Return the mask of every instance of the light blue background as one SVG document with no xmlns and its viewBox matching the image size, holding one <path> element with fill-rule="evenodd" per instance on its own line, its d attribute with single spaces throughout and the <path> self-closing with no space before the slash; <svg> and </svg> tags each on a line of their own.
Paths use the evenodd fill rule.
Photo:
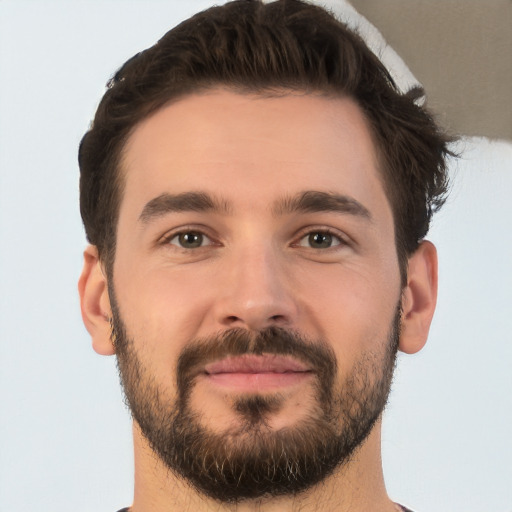
<svg viewBox="0 0 512 512">
<path fill-rule="evenodd" d="M 85 241 L 78 210 L 78 183 L 77 148 L 112 72 L 134 53 L 150 45 L 178 21 L 211 3 L 207 1 L 44 1 L 0 1 L 0 512 L 112 512 L 131 503 L 133 474 L 129 416 L 122 403 L 114 360 L 95 355 L 80 318 L 76 286 Z M 512 144 L 472 139 L 459 146 L 464 156 L 452 169 L 454 184 L 451 199 L 436 221 L 430 238 L 438 244 L 441 265 L 439 304 L 428 345 L 419 355 L 401 357 L 390 404 L 386 414 L 383 441 L 385 475 L 390 495 L 420 512 L 512 512 L 512 199 Z"/>
</svg>

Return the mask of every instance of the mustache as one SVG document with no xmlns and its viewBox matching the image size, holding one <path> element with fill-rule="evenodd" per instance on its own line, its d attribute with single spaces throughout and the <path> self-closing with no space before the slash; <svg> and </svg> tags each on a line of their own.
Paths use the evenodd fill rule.
<svg viewBox="0 0 512 512">
<path fill-rule="evenodd" d="M 178 389 L 187 389 L 193 379 L 203 372 L 206 364 L 231 356 L 256 355 L 267 354 L 271 355 L 290 356 L 306 364 L 315 373 L 327 381 L 332 381 L 337 370 L 336 357 L 331 347 L 323 340 L 312 340 L 295 331 L 272 326 L 259 331 L 251 331 L 242 328 L 230 329 L 209 337 L 195 340 L 185 347 L 178 358 L 177 371 Z"/>
</svg>

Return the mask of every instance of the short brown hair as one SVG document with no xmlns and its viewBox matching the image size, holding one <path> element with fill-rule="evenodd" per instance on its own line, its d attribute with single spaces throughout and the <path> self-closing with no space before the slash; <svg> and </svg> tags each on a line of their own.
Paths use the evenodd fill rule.
<svg viewBox="0 0 512 512">
<path fill-rule="evenodd" d="M 289 90 L 351 97 L 357 102 L 368 120 L 380 159 L 384 186 L 394 214 L 397 251 L 403 280 L 406 274 L 407 257 L 414 252 L 428 231 L 432 214 L 443 204 L 447 186 L 448 137 L 442 133 L 427 110 L 416 102 L 423 92 L 416 88 L 404 94 L 400 92 L 386 69 L 360 37 L 322 8 L 296 0 L 281 0 L 265 4 L 257 0 L 239 0 L 198 13 L 168 32 L 152 47 L 134 56 L 122 66 L 108 84 L 108 88 L 97 110 L 92 126 L 82 139 L 79 152 L 81 213 L 88 240 L 95 245 L 108 268 L 114 261 L 117 222 L 124 181 L 119 172 L 120 157 L 127 138 L 138 123 L 169 102 L 192 93 L 221 86 L 242 92 L 268 94 L 276 91 Z"/>
</svg>

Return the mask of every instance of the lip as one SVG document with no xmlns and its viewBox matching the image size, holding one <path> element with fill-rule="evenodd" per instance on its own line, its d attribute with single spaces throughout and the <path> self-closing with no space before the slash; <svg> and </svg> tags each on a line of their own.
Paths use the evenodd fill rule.
<svg viewBox="0 0 512 512">
<path fill-rule="evenodd" d="M 244 373 L 248 374 L 267 373 L 286 373 L 307 372 L 311 370 L 303 363 L 291 357 L 268 354 L 254 355 L 232 356 L 205 365 L 204 370 L 207 375 L 213 375 L 225 373 Z"/>
<path fill-rule="evenodd" d="M 311 369 L 303 363 L 291 357 L 275 355 L 264 354 L 260 356 L 249 355 L 230 357 L 207 364 L 204 368 L 204 376 L 209 383 L 240 392 L 255 392 L 275 390 L 296 385 L 311 377 L 312 373 Z"/>
</svg>

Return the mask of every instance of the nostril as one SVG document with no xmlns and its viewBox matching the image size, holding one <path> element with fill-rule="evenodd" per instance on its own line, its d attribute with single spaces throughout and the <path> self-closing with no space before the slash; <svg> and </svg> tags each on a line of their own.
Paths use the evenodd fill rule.
<svg viewBox="0 0 512 512">
<path fill-rule="evenodd" d="M 283 315 L 274 315 L 269 318 L 270 321 L 277 322 L 281 322 L 286 319 L 285 318 Z"/>
<path fill-rule="evenodd" d="M 252 325 L 254 322 L 248 319 L 244 322 L 243 317 L 239 317 L 235 315 L 230 315 L 225 317 L 224 324 L 229 325 L 240 323 L 248 324 Z M 287 318 L 283 315 L 279 314 L 278 315 L 274 315 L 267 317 L 267 321 L 262 323 L 266 325 L 271 324 L 281 324 L 285 322 Z"/>
</svg>

